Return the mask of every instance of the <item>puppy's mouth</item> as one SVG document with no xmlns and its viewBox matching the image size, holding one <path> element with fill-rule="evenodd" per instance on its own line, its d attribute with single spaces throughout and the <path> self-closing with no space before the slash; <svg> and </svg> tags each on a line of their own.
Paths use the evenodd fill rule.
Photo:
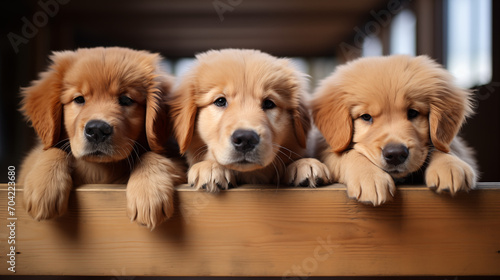
<svg viewBox="0 0 500 280">
<path fill-rule="evenodd" d="M 226 165 L 230 168 L 234 170 L 241 171 L 250 171 L 263 168 L 263 167 L 259 160 L 255 159 L 253 156 L 249 156 L 243 155 L 240 158 L 234 159 L 229 163 Z"/>
<path fill-rule="evenodd" d="M 262 149 L 260 149 L 262 139 L 259 134 L 258 134 L 253 130 L 238 129 L 233 132 L 230 139 L 232 147 L 232 151 L 221 161 L 225 165 L 234 170 L 241 171 L 251 171 L 265 167 L 262 163 Z"/>
<path fill-rule="evenodd" d="M 87 143 L 80 157 L 85 160 L 90 161 L 103 162 L 112 161 L 116 157 L 116 153 L 114 148 L 113 147 L 110 143 L 103 143 L 97 144 Z"/>
<path fill-rule="evenodd" d="M 409 174 L 408 167 L 408 162 L 411 162 L 409 149 L 406 144 L 396 143 L 388 143 L 382 150 L 382 154 L 381 154 L 383 166 L 383 170 L 390 174 L 394 178 L 400 178 L 405 176 Z"/>
<path fill-rule="evenodd" d="M 93 119 L 86 123 L 83 131 L 85 146 L 82 157 L 86 159 L 95 159 L 99 161 L 104 161 L 109 158 L 113 157 L 114 151 L 112 141 L 114 133 L 114 127 L 106 121 L 98 119 Z"/>
<path fill-rule="evenodd" d="M 406 177 L 409 173 L 409 171 L 405 168 L 399 167 L 397 167 L 393 169 L 392 168 L 390 169 L 384 168 L 383 170 L 390 174 L 393 178 L 399 178 Z"/>
<path fill-rule="evenodd" d="M 94 159 L 103 160 L 107 158 L 111 158 L 113 154 L 108 151 L 102 150 L 92 150 L 94 151 L 89 151 L 83 154 L 82 157 L 82 158 L 87 159 Z"/>
<path fill-rule="evenodd" d="M 106 153 L 101 151 L 93 151 L 95 152 L 91 152 L 84 155 L 86 157 L 103 157 L 110 156 Z"/>
<path fill-rule="evenodd" d="M 100 151 L 96 151 L 91 153 L 90 153 L 85 156 L 89 156 L 98 157 L 101 156 L 105 156 L 106 154 Z"/>
</svg>

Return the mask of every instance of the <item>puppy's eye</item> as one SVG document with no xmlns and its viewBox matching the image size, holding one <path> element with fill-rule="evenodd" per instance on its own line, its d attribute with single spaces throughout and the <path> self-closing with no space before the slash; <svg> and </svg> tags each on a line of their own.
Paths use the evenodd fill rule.
<svg viewBox="0 0 500 280">
<path fill-rule="evenodd" d="M 134 100 L 127 96 L 123 95 L 118 98 L 119 105 L 120 104 L 122 106 L 131 106 L 134 102 Z"/>
<path fill-rule="evenodd" d="M 373 120 L 372 116 L 368 114 L 364 114 L 360 116 L 362 120 L 363 120 L 367 122 L 372 122 Z"/>
<path fill-rule="evenodd" d="M 225 107 L 227 106 L 227 102 L 226 98 L 222 97 L 221 97 L 217 99 L 216 99 L 213 104 L 217 106 L 218 107 Z"/>
<path fill-rule="evenodd" d="M 407 116 L 408 120 L 411 120 L 415 118 L 419 115 L 419 112 L 413 109 L 409 109 L 407 113 Z"/>
<path fill-rule="evenodd" d="M 267 110 L 272 109 L 276 107 L 276 104 L 272 101 L 268 99 L 267 99 L 265 100 L 264 100 L 262 104 L 262 108 L 263 110 Z"/>
<path fill-rule="evenodd" d="M 85 102 L 85 98 L 83 96 L 79 96 L 73 99 L 73 101 L 77 104 L 84 104 Z"/>
</svg>

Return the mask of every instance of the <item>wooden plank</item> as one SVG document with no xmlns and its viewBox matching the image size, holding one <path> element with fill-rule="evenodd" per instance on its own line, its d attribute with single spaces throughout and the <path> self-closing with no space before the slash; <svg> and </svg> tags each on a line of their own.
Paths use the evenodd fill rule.
<svg viewBox="0 0 500 280">
<path fill-rule="evenodd" d="M 153 232 L 130 222 L 125 213 L 125 187 L 121 185 L 84 185 L 71 192 L 69 213 L 56 220 L 37 222 L 27 216 L 23 207 L 21 185 L 17 190 L 15 216 L 7 216 L 7 185 L 0 185 L 1 275 L 10 275 L 5 256 L 9 253 L 7 241 L 10 231 L 5 225 L 9 218 L 15 218 L 16 275 L 91 275 L 226 276 L 278 276 L 286 279 L 299 276 L 436 275 L 500 275 L 500 183 L 483 183 L 478 190 L 452 197 L 437 194 L 423 187 L 400 187 L 394 201 L 377 208 L 357 203 L 347 198 L 342 184 L 314 189 L 284 188 L 273 186 L 244 186 L 214 195 L 195 191 L 186 186 L 180 186 L 176 196 L 176 215 Z"/>
</svg>

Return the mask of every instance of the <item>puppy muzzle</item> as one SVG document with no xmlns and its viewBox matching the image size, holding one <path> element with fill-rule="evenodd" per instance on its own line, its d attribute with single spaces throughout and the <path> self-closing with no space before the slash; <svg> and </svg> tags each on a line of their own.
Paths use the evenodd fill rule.
<svg viewBox="0 0 500 280">
<path fill-rule="evenodd" d="M 390 143 L 385 146 L 382 150 L 382 155 L 384 163 L 385 162 L 384 166 L 384 170 L 396 178 L 404 176 L 408 173 L 407 166 L 407 162 L 410 155 L 410 152 L 407 146 L 403 144 Z"/>
<path fill-rule="evenodd" d="M 262 158 L 261 154 L 262 152 L 260 148 L 261 138 L 254 130 L 241 129 L 237 129 L 231 134 L 230 140 L 233 150 L 230 154 L 231 160 L 229 160 L 233 168 L 238 169 L 245 170 L 249 168 L 253 169 L 257 166 L 262 166 Z"/>
<path fill-rule="evenodd" d="M 113 127 L 106 122 L 105 121 L 97 120 L 91 120 L 86 124 L 84 129 L 85 137 L 89 143 L 98 144 L 105 142 L 113 133 Z"/>
<path fill-rule="evenodd" d="M 84 130 L 84 134 L 86 141 L 86 151 L 85 156 L 104 156 L 112 154 L 112 145 L 111 140 L 114 130 L 112 126 L 106 122 L 101 120 L 91 120 L 85 125 Z"/>
<path fill-rule="evenodd" d="M 259 136 L 256 132 L 252 130 L 248 130 L 238 129 L 231 135 L 231 142 L 235 150 L 242 153 L 246 153 L 255 150 L 260 141 L 260 137 Z"/>
</svg>

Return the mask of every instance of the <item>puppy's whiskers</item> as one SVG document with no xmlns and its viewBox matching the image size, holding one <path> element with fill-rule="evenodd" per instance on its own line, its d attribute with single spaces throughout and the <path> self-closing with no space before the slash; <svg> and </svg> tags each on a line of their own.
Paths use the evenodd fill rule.
<svg viewBox="0 0 500 280">
<path fill-rule="evenodd" d="M 204 159 L 200 158 L 208 151 L 208 145 L 204 145 L 200 147 L 193 153 L 193 158 L 195 161 L 202 160 Z"/>
<path fill-rule="evenodd" d="M 424 161 L 424 162 L 421 167 L 423 166 L 427 166 L 430 163 L 431 159 L 431 155 L 435 149 L 434 146 L 430 145 L 428 145 L 427 148 L 428 149 L 426 157 Z"/>
<path fill-rule="evenodd" d="M 274 160 L 271 162 L 276 172 L 277 179 L 276 180 L 276 192 L 279 188 L 280 184 L 280 174 L 278 169 L 275 163 L 274 164 Z"/>
<path fill-rule="evenodd" d="M 278 189 L 281 183 L 281 177 L 284 172 L 286 172 L 286 165 L 284 161 L 275 153 L 273 161 L 271 162 L 275 170 L 276 174 L 276 179 L 277 187 Z"/>
<path fill-rule="evenodd" d="M 273 164 L 276 160 L 280 160 L 278 161 L 280 162 L 282 167 L 283 167 L 283 170 L 286 170 L 286 166 L 288 166 L 286 164 L 281 157 L 279 157 L 277 153 L 275 153 L 273 161 Z"/>
<path fill-rule="evenodd" d="M 140 158 L 139 148 L 142 148 L 145 153 L 147 150 L 147 149 L 143 147 L 140 143 L 130 138 L 127 138 L 127 146 L 128 144 L 131 148 L 131 152 L 130 153 L 132 156 L 132 152 L 140 162 L 141 159 Z M 129 156 L 126 157 L 130 157 L 130 154 Z"/>
<path fill-rule="evenodd" d="M 125 158 L 127 163 L 129 167 L 129 171 L 132 171 L 134 166 L 134 162 L 133 162 L 131 157 L 128 152 L 128 151 L 124 150 L 126 149 L 122 147 L 116 152 L 118 152 L 120 156 Z M 138 159 L 140 160 L 139 156 Z"/>
<path fill-rule="evenodd" d="M 58 142 L 53 146 L 56 147 L 60 147 L 61 149 L 66 151 L 66 148 L 69 147 L 70 143 L 69 140 L 70 142 L 69 138 L 64 138 L 66 139 L 63 139 Z"/>
<path fill-rule="evenodd" d="M 61 150 L 65 151 L 67 153 L 65 159 L 68 160 L 69 160 L 69 159 L 73 154 L 71 149 L 69 140 L 61 146 Z"/>
<path fill-rule="evenodd" d="M 128 139 L 133 142 L 137 149 L 137 152 L 141 151 L 139 149 L 140 147 L 143 152 L 147 152 L 148 150 L 148 149 L 138 142 L 130 138 Z"/>
<path fill-rule="evenodd" d="M 73 155 L 71 148 L 71 147 L 70 143 L 69 138 L 65 138 L 55 144 L 54 147 L 56 147 L 67 153 L 65 159 L 65 160 L 69 160 L 69 157 Z"/>
<path fill-rule="evenodd" d="M 121 150 L 126 158 L 130 168 L 130 170 L 132 170 L 134 166 L 136 161 L 140 163 L 142 160 L 140 155 L 141 155 L 139 148 L 142 148 L 146 153 L 147 149 L 138 142 L 130 138 L 127 138 L 127 146 L 128 144 L 131 148 L 131 152 L 127 151 L 123 148 Z"/>
<path fill-rule="evenodd" d="M 282 154 L 288 158 L 288 159 L 293 160 L 292 155 L 294 155 L 298 157 L 298 159 L 304 158 L 301 155 L 287 148 L 276 143 L 273 143 L 273 146 L 278 147 L 278 152 Z M 282 150 L 282 149 L 288 152 L 288 154 L 283 151 Z"/>
</svg>

